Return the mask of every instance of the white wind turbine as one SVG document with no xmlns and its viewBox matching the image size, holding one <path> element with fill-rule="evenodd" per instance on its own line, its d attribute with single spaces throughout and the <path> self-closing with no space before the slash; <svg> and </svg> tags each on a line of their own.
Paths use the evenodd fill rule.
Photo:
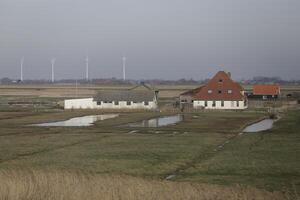
<svg viewBox="0 0 300 200">
<path fill-rule="evenodd" d="M 87 53 L 86 60 L 86 81 L 89 81 L 89 58 Z"/>
<path fill-rule="evenodd" d="M 126 57 L 124 56 L 122 57 L 123 67 L 123 79 L 125 82 L 126 78 Z"/>
<path fill-rule="evenodd" d="M 23 82 L 23 69 L 24 59 L 24 55 L 21 59 L 20 64 L 20 81 Z"/>
<path fill-rule="evenodd" d="M 52 58 L 51 61 L 51 79 L 53 84 L 55 80 L 54 70 L 54 67 L 56 59 L 57 58 Z"/>
</svg>

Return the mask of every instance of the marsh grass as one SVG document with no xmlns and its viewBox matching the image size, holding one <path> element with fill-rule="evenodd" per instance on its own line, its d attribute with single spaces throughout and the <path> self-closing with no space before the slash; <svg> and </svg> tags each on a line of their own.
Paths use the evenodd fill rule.
<svg viewBox="0 0 300 200">
<path fill-rule="evenodd" d="M 11 200 L 83 200 L 94 200 L 98 199 L 111 200 L 148 200 L 152 199 L 159 200 L 177 200 L 182 199 L 187 200 L 191 199 L 216 200 L 220 199 L 224 200 L 228 199 L 232 200 L 255 199 L 273 200 L 286 199 L 288 198 L 281 193 L 277 192 L 269 192 L 249 187 L 243 187 L 239 186 L 229 187 L 181 182 L 174 182 L 154 180 L 150 180 L 125 176 L 100 175 L 78 172 L 50 170 L 0 170 L 0 199 Z"/>
</svg>

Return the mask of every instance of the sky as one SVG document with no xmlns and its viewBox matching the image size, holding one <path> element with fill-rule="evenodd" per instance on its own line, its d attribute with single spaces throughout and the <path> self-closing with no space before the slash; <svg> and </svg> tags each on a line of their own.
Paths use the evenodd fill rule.
<svg viewBox="0 0 300 200">
<path fill-rule="evenodd" d="M 199 80 L 208 78 L 220 70 L 230 71 L 234 79 L 247 79 L 256 76 L 276 76 L 286 79 L 300 79 L 300 0 L 0 0 L 0 77 L 7 77 L 16 79 L 20 78 L 20 60 L 24 55 L 24 79 L 51 79 L 51 59 L 56 57 L 55 70 L 55 78 L 60 79 L 76 79 L 85 77 L 85 56 L 89 55 L 90 78 L 122 78 L 122 56 L 126 56 L 126 77 L 132 79 L 164 79 L 171 80 L 183 78 Z"/>
</svg>

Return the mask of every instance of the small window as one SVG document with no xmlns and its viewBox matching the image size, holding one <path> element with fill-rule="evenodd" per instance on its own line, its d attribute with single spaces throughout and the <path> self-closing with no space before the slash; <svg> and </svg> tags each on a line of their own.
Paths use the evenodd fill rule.
<svg viewBox="0 0 300 200">
<path fill-rule="evenodd" d="M 131 105 L 131 102 L 129 101 L 127 101 L 127 105 Z"/>
<path fill-rule="evenodd" d="M 212 90 L 208 90 L 208 94 L 211 94 L 212 92 Z"/>
<path fill-rule="evenodd" d="M 232 90 L 228 90 L 228 94 L 232 94 Z"/>
<path fill-rule="evenodd" d="M 248 106 L 247 105 L 247 100 L 244 100 L 244 107 Z"/>
<path fill-rule="evenodd" d="M 145 106 L 149 105 L 149 103 L 147 100 L 145 103 L 144 101 L 144 105 L 147 105 Z"/>
<path fill-rule="evenodd" d="M 218 90 L 218 93 L 221 94 L 223 92 L 220 90 Z"/>
<path fill-rule="evenodd" d="M 222 83 L 224 81 L 221 79 L 219 79 L 219 83 Z"/>
<path fill-rule="evenodd" d="M 101 105 L 101 101 L 97 101 L 97 105 Z"/>
<path fill-rule="evenodd" d="M 239 107 L 239 101 L 236 101 L 237 107 Z"/>
<path fill-rule="evenodd" d="M 221 107 L 224 107 L 224 101 L 221 101 Z"/>
<path fill-rule="evenodd" d="M 114 105 L 119 105 L 119 101 L 114 101 Z"/>
<path fill-rule="evenodd" d="M 205 101 L 205 107 L 209 106 L 208 105 L 207 101 Z"/>
<path fill-rule="evenodd" d="M 213 100 L 212 107 L 216 107 L 216 102 L 214 101 Z"/>
</svg>

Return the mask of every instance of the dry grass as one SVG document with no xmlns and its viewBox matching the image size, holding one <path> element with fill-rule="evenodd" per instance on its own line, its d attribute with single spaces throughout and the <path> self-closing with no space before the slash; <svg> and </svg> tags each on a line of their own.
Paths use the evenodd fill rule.
<svg viewBox="0 0 300 200">
<path fill-rule="evenodd" d="M 273 193 L 249 187 L 243 187 L 239 186 L 233 187 L 227 187 L 211 185 L 172 182 L 166 181 L 148 180 L 124 176 L 95 175 L 78 172 L 45 170 L 0 170 L 0 199 L 11 200 L 62 200 L 88 200 L 101 199 L 110 200 L 114 199 L 121 200 L 144 200 L 153 199 L 157 200 L 162 199 L 177 200 L 182 199 L 186 200 L 193 199 L 217 200 L 220 199 L 224 200 L 228 199 L 232 200 L 255 199 L 274 200 L 287 198 L 282 193 L 274 192 Z"/>
</svg>

